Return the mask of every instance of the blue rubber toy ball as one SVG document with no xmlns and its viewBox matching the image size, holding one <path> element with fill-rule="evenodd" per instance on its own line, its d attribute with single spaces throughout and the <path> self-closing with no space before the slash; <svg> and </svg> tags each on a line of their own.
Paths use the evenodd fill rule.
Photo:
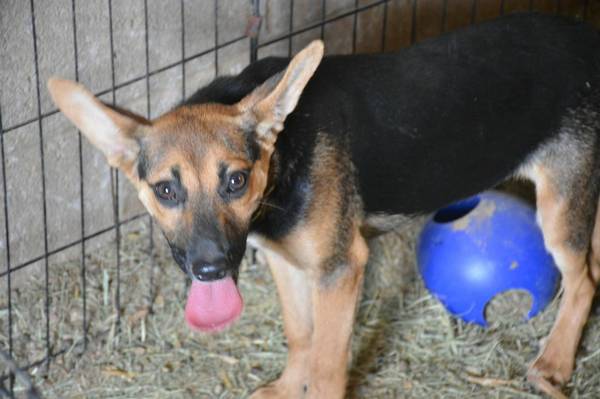
<svg viewBox="0 0 600 399">
<path fill-rule="evenodd" d="M 436 212 L 426 225 L 420 236 L 417 251 L 419 269 L 428 290 L 440 300 L 449 312 L 469 322 L 486 326 L 485 307 L 497 295 L 510 290 L 520 289 L 529 292 L 532 298 L 532 306 L 526 318 L 532 318 L 551 302 L 558 286 L 560 276 L 551 256 L 545 248 L 541 231 L 536 222 L 535 210 L 524 201 L 500 192 L 489 191 L 453 204 Z"/>
</svg>

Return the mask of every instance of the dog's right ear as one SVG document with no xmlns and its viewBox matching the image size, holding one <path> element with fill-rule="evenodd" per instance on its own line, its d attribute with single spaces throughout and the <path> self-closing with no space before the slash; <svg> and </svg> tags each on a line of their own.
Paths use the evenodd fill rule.
<svg viewBox="0 0 600 399">
<path fill-rule="evenodd" d="M 324 52 L 323 41 L 315 40 L 308 45 L 292 59 L 285 71 L 273 76 L 240 101 L 237 105 L 238 109 L 256 124 L 255 130 L 259 141 L 267 147 L 272 147 L 275 142 L 278 133 L 282 130 L 285 119 L 295 108 L 305 87 L 320 63 Z"/>
<path fill-rule="evenodd" d="M 55 103 L 63 113 L 91 142 L 95 146 L 103 152 L 111 166 L 122 169 L 131 179 L 136 159 L 139 152 L 139 145 L 135 136 L 141 125 L 150 125 L 149 121 L 139 116 L 118 111 L 109 107 L 101 102 L 83 86 L 73 81 L 51 78 L 48 82 L 48 88 Z"/>
</svg>

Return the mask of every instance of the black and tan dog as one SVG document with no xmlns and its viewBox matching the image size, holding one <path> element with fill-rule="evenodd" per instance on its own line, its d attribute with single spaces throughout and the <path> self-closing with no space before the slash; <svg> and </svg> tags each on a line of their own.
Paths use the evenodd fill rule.
<svg viewBox="0 0 600 399">
<path fill-rule="evenodd" d="M 280 293 L 289 352 L 287 366 L 280 379 L 256 391 L 255 398 L 340 398 L 344 395 L 353 321 L 368 254 L 365 234 L 390 230 L 401 217 L 424 213 L 492 186 L 511 175 L 530 178 L 536 185 L 538 215 L 546 243 L 562 273 L 564 291 L 555 326 L 529 372 L 530 380 L 547 393 L 560 398 L 558 386 L 569 380 L 574 367 L 575 355 L 600 274 L 600 153 L 600 35 L 582 24 L 540 15 L 521 15 L 507 17 L 434 39 L 395 54 L 324 57 L 322 42 L 313 42 L 291 60 L 270 58 L 252 64 L 236 77 L 221 77 L 166 114 L 152 121 L 106 106 L 75 82 L 53 79 L 49 83 L 50 93 L 61 110 L 106 156 L 110 164 L 121 169 L 139 191 L 139 198 L 166 234 L 176 262 L 193 280 L 186 310 L 186 319 L 193 328 L 215 332 L 233 322 L 243 309 L 236 285 L 237 271 L 247 241 L 263 250 Z"/>
</svg>

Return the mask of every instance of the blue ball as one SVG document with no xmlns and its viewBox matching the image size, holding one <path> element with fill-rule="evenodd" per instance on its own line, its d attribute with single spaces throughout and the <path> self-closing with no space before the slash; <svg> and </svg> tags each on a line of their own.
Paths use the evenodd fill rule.
<svg viewBox="0 0 600 399">
<path fill-rule="evenodd" d="M 545 248 L 541 231 L 536 222 L 535 210 L 524 201 L 500 192 L 489 191 L 453 204 L 436 212 L 425 226 L 420 236 L 417 249 L 417 258 L 420 272 L 428 290 L 439 299 L 449 312 L 468 322 L 486 326 L 485 307 L 495 296 L 509 290 L 520 289 L 529 292 L 532 298 L 532 306 L 526 318 L 533 317 L 547 306 L 553 298 L 558 287 L 560 275 L 551 256 Z"/>
</svg>

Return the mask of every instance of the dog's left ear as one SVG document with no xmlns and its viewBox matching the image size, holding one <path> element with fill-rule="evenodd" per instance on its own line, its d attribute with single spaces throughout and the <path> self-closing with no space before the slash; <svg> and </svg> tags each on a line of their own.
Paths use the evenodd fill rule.
<svg viewBox="0 0 600 399">
<path fill-rule="evenodd" d="M 135 170 L 134 166 L 139 152 L 139 146 L 136 136 L 144 125 L 150 125 L 150 122 L 138 115 L 125 111 L 114 109 L 104 104 L 83 86 L 73 81 L 51 78 L 48 82 L 48 88 L 54 102 L 67 118 L 71 120 L 91 142 L 95 146 L 103 152 L 111 166 L 119 168 L 131 179 L 135 181 Z"/>
<path fill-rule="evenodd" d="M 275 142 L 278 133 L 282 130 L 285 119 L 295 108 L 302 92 L 317 68 L 323 56 L 324 50 L 323 41 L 315 40 L 302 50 L 293 58 L 285 71 L 273 76 L 238 103 L 239 109 L 250 117 L 256 124 L 255 130 L 259 141 L 268 146 L 272 146 Z"/>
</svg>

